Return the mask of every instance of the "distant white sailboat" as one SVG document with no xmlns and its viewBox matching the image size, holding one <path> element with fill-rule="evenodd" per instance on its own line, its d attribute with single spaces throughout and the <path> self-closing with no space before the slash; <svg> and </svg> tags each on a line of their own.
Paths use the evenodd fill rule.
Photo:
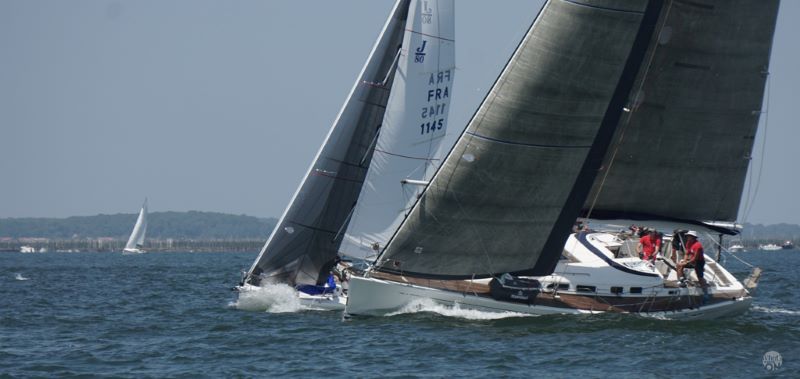
<svg viewBox="0 0 800 379">
<path fill-rule="evenodd" d="M 144 245 L 144 241 L 147 227 L 147 199 L 145 199 L 144 203 L 139 213 L 136 223 L 123 251 L 123 254 L 135 254 L 146 253 L 142 249 Z"/>
</svg>

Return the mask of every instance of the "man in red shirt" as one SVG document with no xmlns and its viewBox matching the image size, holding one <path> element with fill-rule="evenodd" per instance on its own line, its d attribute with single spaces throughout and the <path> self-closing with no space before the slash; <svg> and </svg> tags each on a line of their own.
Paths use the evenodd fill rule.
<svg viewBox="0 0 800 379">
<path fill-rule="evenodd" d="M 659 236 L 657 231 L 653 229 L 649 231 L 649 233 L 641 238 L 637 247 L 637 251 L 639 254 L 641 259 L 650 261 L 654 262 L 657 256 L 657 252 L 660 251 L 662 242 Z"/>
<path fill-rule="evenodd" d="M 703 246 L 697 239 L 697 232 L 693 231 L 686 232 L 685 250 L 686 254 L 683 260 L 680 261 L 677 265 L 677 271 L 678 277 L 683 287 L 685 282 L 684 271 L 685 268 L 694 268 L 699 281 L 702 287 L 706 287 L 706 283 L 704 279 L 704 266 L 705 264 Z"/>
</svg>

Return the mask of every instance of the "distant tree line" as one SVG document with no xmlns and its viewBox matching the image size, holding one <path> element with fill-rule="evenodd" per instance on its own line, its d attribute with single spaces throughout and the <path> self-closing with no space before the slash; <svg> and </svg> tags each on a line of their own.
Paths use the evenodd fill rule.
<svg viewBox="0 0 800 379">
<path fill-rule="evenodd" d="M 265 241 L 276 224 L 278 219 L 209 212 L 191 211 L 187 212 L 157 212 L 148 214 L 147 239 L 224 240 L 248 240 Z M 94 216 L 77 216 L 65 218 L 0 218 L 0 238 L 18 238 L 33 237 L 55 239 L 77 239 L 108 237 L 119 239 L 127 239 L 139 214 L 119 214 L 109 215 L 101 214 Z M 742 240 L 759 241 L 772 240 L 777 241 L 790 240 L 795 242 L 800 241 L 800 225 L 783 223 L 774 225 L 745 224 L 741 236 Z"/>
<path fill-rule="evenodd" d="M 191 239 L 214 240 L 219 239 L 266 240 L 277 222 L 275 218 L 259 218 L 251 216 L 208 212 L 188 211 L 190 212 L 156 212 L 148 214 L 147 238 L 160 239 L 172 238 L 177 239 Z M 64 218 L 0 218 L 0 237 L 18 238 L 35 237 L 57 239 L 110 237 L 117 239 L 126 239 L 131 232 L 138 214 L 119 214 L 109 215 L 101 214 L 94 216 L 79 216 Z"/>
<path fill-rule="evenodd" d="M 745 224 L 741 234 L 742 239 L 747 240 L 781 240 L 800 241 L 800 225 L 781 223 L 779 224 L 766 225 L 758 224 Z"/>
</svg>

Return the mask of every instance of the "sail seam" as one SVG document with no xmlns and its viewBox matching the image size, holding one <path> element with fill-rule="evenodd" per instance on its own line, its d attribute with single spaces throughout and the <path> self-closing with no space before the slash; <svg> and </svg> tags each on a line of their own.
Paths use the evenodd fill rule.
<svg viewBox="0 0 800 379">
<path fill-rule="evenodd" d="M 504 144 L 512 145 L 533 147 L 550 148 L 565 148 L 586 149 L 591 148 L 591 145 L 551 145 L 528 143 L 518 142 L 494 138 L 481 135 L 474 132 L 468 132 L 464 133 L 481 139 L 499 143 Z"/>
<path fill-rule="evenodd" d="M 640 11 L 627 10 L 623 9 L 604 7 L 599 6 L 580 3 L 576 1 L 572 0 L 563 0 L 561 1 L 579 6 L 596 9 L 608 11 L 627 13 L 638 14 L 644 14 L 644 12 Z"/>
<path fill-rule="evenodd" d="M 363 183 L 363 180 L 359 180 L 347 178 L 324 172 L 320 171 L 316 171 L 312 173 L 312 176 L 317 176 L 330 178 L 335 180 L 350 181 L 348 182 L 359 183 Z"/>
<path fill-rule="evenodd" d="M 405 29 L 405 31 L 416 34 L 422 35 L 428 37 L 437 39 L 451 42 L 455 42 L 455 40 L 429 34 L 420 32 L 410 29 Z"/>
<path fill-rule="evenodd" d="M 387 151 L 381 150 L 376 148 L 375 151 L 381 153 L 393 156 L 404 158 L 417 160 L 432 161 L 437 161 L 441 159 L 436 158 L 418 157 L 414 157 L 400 154 L 392 153 Z"/>
<path fill-rule="evenodd" d="M 318 231 L 331 234 L 337 234 L 337 231 L 333 231 L 316 227 L 292 221 L 288 221 L 289 223 L 306 228 L 311 230 Z"/>
</svg>

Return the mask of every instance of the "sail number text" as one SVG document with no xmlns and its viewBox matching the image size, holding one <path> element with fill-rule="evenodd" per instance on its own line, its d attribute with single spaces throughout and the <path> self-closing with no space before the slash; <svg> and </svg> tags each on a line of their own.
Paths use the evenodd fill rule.
<svg viewBox="0 0 800 379">
<path fill-rule="evenodd" d="M 451 81 L 451 70 L 446 70 L 430 74 L 428 82 L 427 99 L 427 104 L 421 110 L 420 115 L 423 120 L 420 125 L 420 134 L 424 134 L 434 132 L 443 128 L 445 124 L 446 111 L 446 107 L 449 102 L 449 85 Z"/>
</svg>

